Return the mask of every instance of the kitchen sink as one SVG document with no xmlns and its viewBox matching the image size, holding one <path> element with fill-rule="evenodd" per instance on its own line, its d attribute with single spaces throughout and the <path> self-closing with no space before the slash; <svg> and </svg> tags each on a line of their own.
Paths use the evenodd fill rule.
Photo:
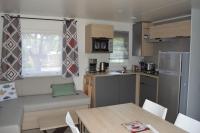
<svg viewBox="0 0 200 133">
<path fill-rule="evenodd" d="M 118 71 L 114 71 L 121 74 L 126 73 L 128 72 L 126 71 L 120 70 L 116 70 Z"/>
</svg>

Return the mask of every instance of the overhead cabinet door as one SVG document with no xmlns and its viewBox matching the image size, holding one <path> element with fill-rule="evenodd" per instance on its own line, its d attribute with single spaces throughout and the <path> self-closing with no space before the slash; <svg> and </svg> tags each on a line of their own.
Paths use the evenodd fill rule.
<svg viewBox="0 0 200 133">
<path fill-rule="evenodd" d="M 191 21 L 189 20 L 185 20 L 183 21 L 175 22 L 171 23 L 167 23 L 163 24 L 155 25 L 151 27 L 150 28 L 150 37 L 151 39 L 160 38 L 166 38 L 183 37 L 190 37 L 191 33 Z"/>
<path fill-rule="evenodd" d="M 136 22 L 138 23 L 133 24 L 133 29 L 132 27 L 133 32 L 132 41 L 132 55 L 135 56 L 152 56 L 153 54 L 153 44 L 149 43 L 145 38 L 144 40 L 145 36 L 149 36 L 149 28 L 150 24 L 148 23 L 140 22 Z"/>
</svg>

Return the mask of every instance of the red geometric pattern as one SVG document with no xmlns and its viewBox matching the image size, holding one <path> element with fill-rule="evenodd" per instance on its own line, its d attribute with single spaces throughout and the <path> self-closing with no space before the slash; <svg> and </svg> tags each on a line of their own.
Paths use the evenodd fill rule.
<svg viewBox="0 0 200 133">
<path fill-rule="evenodd" d="M 78 58 L 78 53 L 77 36 L 76 21 L 73 19 L 69 20 L 67 20 L 64 22 L 63 29 L 63 46 L 62 55 L 63 53 L 62 73 L 64 77 L 78 76 L 79 75 Z"/>
<path fill-rule="evenodd" d="M 71 38 L 70 42 L 69 40 L 69 46 L 72 48 L 74 48 L 77 44 L 76 40 L 74 38 Z"/>
</svg>

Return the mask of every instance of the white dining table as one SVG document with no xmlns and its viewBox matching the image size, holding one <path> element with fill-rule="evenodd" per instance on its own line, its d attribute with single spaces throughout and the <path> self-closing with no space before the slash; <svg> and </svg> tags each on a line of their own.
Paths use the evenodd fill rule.
<svg viewBox="0 0 200 133">
<path fill-rule="evenodd" d="M 80 125 L 84 125 L 84 126 L 87 130 L 90 133 L 129 133 L 129 131 L 121 124 L 135 121 L 139 121 L 144 124 L 148 124 L 150 125 L 160 133 L 185 133 L 185 131 L 162 119 L 144 110 L 136 105 L 132 103 L 128 103 L 126 104 L 122 104 L 110 106 L 101 107 L 93 108 L 86 109 L 76 110 L 77 115 L 79 119 Z M 153 133 L 153 131 L 151 130 L 146 130 L 139 133 Z M 81 132 L 84 132 L 83 128 L 81 128 Z"/>
</svg>

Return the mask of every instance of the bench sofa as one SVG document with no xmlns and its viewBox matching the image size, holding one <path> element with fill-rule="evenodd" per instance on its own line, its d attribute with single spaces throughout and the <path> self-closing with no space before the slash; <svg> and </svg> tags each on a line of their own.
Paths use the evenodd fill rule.
<svg viewBox="0 0 200 133">
<path fill-rule="evenodd" d="M 68 96 L 52 97 L 51 93 L 44 94 L 30 95 L 22 95 L 20 96 L 16 99 L 11 100 L 2 102 L 0 102 L 0 133 L 21 133 L 22 130 L 34 129 L 35 128 L 40 128 L 39 121 L 41 119 L 55 115 L 62 115 L 64 121 L 65 116 L 68 111 L 72 113 L 72 117 L 76 120 L 74 121 L 77 122 L 77 117 L 75 114 L 74 110 L 82 108 L 88 108 L 90 103 L 90 98 L 87 96 L 81 91 L 77 91 L 77 94 L 75 95 Z M 49 81 L 49 87 L 50 85 L 50 81 Z"/>
</svg>

